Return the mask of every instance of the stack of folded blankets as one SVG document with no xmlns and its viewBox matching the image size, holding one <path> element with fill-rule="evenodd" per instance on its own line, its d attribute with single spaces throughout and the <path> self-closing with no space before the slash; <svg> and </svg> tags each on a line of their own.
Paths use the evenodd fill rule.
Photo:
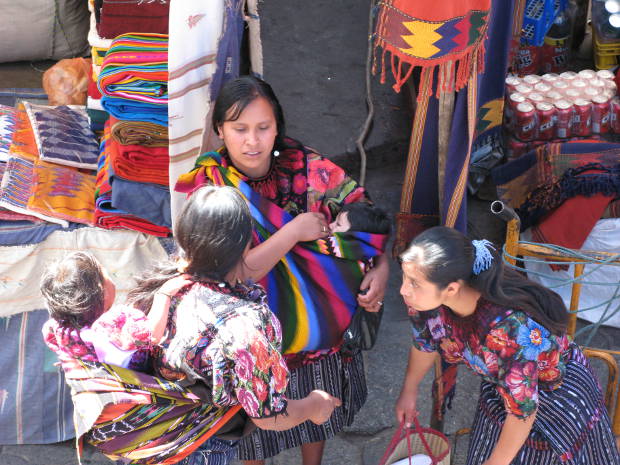
<svg viewBox="0 0 620 465">
<path fill-rule="evenodd" d="M 96 224 L 106 228 L 127 228 L 162 236 L 169 235 L 171 224 L 169 183 L 168 118 L 168 69 L 168 39 L 166 35 L 155 33 L 138 34 L 129 33 L 120 35 L 113 40 L 102 62 L 97 85 L 101 98 L 102 107 L 110 115 L 105 124 L 98 163 L 96 198 Z"/>
</svg>

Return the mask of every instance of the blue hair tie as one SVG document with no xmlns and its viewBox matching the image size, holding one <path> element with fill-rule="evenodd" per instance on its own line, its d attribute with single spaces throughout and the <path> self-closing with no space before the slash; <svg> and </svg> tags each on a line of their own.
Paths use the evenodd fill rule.
<svg viewBox="0 0 620 465">
<path fill-rule="evenodd" d="M 472 240 L 472 244 L 475 250 L 475 256 L 473 266 L 473 273 L 478 276 L 480 273 L 489 269 L 493 260 L 493 256 L 489 248 L 495 250 L 491 242 L 485 239 L 481 240 Z"/>
</svg>

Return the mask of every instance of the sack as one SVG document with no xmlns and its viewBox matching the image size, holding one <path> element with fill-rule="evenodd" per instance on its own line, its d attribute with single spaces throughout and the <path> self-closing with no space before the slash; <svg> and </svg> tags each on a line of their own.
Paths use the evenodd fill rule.
<svg viewBox="0 0 620 465">
<path fill-rule="evenodd" d="M 450 444 L 446 436 L 440 432 L 430 428 L 422 428 L 419 423 L 418 419 L 414 417 L 414 428 L 407 428 L 402 422 L 395 433 L 379 465 L 391 465 L 404 458 L 412 457 L 415 454 L 424 454 L 430 457 L 433 465 L 449 465 L 450 461 Z"/>
<path fill-rule="evenodd" d="M 383 304 L 378 312 L 372 312 L 366 311 L 362 306 L 357 308 L 348 327 L 344 333 L 342 350 L 353 354 L 359 350 L 368 350 L 372 349 L 376 341 L 384 309 Z"/>
<path fill-rule="evenodd" d="M 43 75 L 43 87 L 48 97 L 49 105 L 85 105 L 87 100 L 87 91 L 91 70 L 91 60 L 82 58 L 75 58 L 71 59 L 63 59 L 47 70 Z"/>
</svg>

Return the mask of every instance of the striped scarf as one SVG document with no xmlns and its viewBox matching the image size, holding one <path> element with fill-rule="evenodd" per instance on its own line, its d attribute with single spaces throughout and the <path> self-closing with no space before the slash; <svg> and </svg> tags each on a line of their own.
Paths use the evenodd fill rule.
<svg viewBox="0 0 620 465">
<path fill-rule="evenodd" d="M 388 236 L 358 232 L 337 233 L 326 239 L 300 243 L 284 256 L 265 278 L 260 282 L 266 289 L 270 308 L 278 317 L 283 327 L 283 353 L 294 353 L 327 349 L 338 346 L 342 341 L 342 336 L 357 308 L 357 296 L 364 273 L 363 262 L 383 253 Z M 209 183 L 220 186 L 232 186 L 239 190 L 248 202 L 254 221 L 256 239 L 260 244 L 293 219 L 292 215 L 257 193 L 243 180 L 243 176 L 233 166 L 224 166 L 221 154 L 210 152 L 199 157 L 194 170 L 180 177 L 176 187 L 177 191 L 190 192 L 197 186 Z"/>
<path fill-rule="evenodd" d="M 176 383 L 142 373 L 111 365 L 77 360 L 77 368 L 66 374 L 66 382 L 71 388 L 75 414 L 76 436 L 79 442 L 82 437 L 112 460 L 122 459 L 123 463 L 147 465 L 176 463 L 189 455 L 214 434 L 240 409 L 239 404 L 229 408 L 220 408 L 206 401 L 208 394 L 195 387 L 185 388 Z"/>
</svg>

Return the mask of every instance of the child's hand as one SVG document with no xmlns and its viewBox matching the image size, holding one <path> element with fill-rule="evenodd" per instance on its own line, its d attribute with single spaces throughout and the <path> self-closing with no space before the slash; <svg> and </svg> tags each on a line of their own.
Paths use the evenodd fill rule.
<svg viewBox="0 0 620 465">
<path fill-rule="evenodd" d="M 167 295 L 171 297 L 173 296 L 181 289 L 185 286 L 192 283 L 189 275 L 185 274 L 173 278 L 167 281 L 161 286 L 157 292 L 163 294 Z"/>
</svg>

